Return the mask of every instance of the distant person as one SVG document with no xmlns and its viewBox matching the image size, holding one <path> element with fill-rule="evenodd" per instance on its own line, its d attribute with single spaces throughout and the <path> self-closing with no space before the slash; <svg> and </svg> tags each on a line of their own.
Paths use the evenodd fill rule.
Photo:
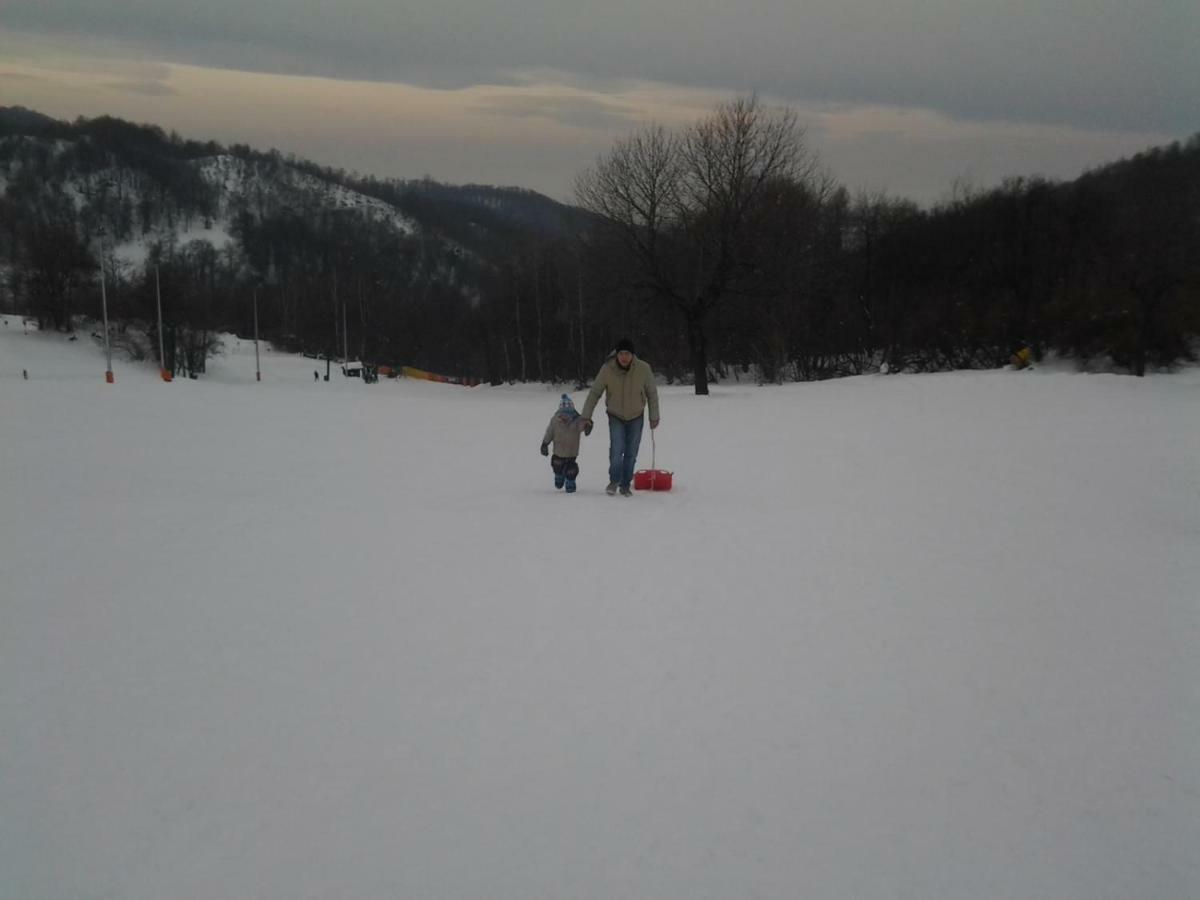
<svg viewBox="0 0 1200 900">
<path fill-rule="evenodd" d="M 319 381 L 319 372 L 316 370 L 314 370 L 314 380 L 315 382 Z"/>
<path fill-rule="evenodd" d="M 544 434 L 540 449 L 542 456 L 549 456 L 554 476 L 555 489 L 565 489 L 566 493 L 576 493 L 576 482 L 579 472 L 577 460 L 580 447 L 580 434 L 591 434 L 592 424 L 579 415 L 569 395 L 564 393 L 561 397 L 558 409 L 551 419 Z M 549 453 L 553 442 L 553 456 Z"/>
<path fill-rule="evenodd" d="M 622 496 L 629 497 L 644 423 L 644 412 L 648 404 L 651 430 L 657 428 L 660 421 L 659 401 L 653 373 L 649 364 L 635 356 L 633 341 L 622 339 L 616 343 L 614 350 L 601 367 L 587 397 L 582 414 L 588 425 L 592 425 L 592 414 L 602 394 L 606 394 L 606 409 L 609 424 L 610 448 L 609 483 L 605 492 L 611 496 L 619 490 Z"/>
<path fill-rule="evenodd" d="M 1033 354 L 1032 349 L 1027 342 L 1021 341 L 1014 345 L 1014 349 L 1010 358 L 1010 362 L 1014 369 L 1021 370 L 1031 366 L 1033 359 Z"/>
<path fill-rule="evenodd" d="M 24 380 L 28 380 L 28 373 L 26 369 L 23 369 L 23 378 Z"/>
</svg>

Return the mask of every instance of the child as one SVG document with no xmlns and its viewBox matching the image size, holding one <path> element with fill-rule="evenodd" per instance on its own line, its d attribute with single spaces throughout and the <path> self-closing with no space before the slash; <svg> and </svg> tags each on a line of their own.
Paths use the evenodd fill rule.
<svg viewBox="0 0 1200 900">
<path fill-rule="evenodd" d="M 579 470 L 576 460 L 579 452 L 580 432 L 590 434 L 592 425 L 582 418 L 576 410 L 569 395 L 562 394 L 558 410 L 552 418 L 546 430 L 539 450 L 543 456 L 549 455 L 549 445 L 553 441 L 554 451 L 551 461 L 556 489 L 565 488 L 567 493 L 574 493 L 576 489 L 576 480 Z"/>
</svg>

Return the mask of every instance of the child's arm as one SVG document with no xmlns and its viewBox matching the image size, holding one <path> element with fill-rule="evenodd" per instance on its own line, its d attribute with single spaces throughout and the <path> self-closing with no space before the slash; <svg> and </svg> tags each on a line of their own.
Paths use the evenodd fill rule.
<svg viewBox="0 0 1200 900">
<path fill-rule="evenodd" d="M 551 419 L 544 434 L 540 447 L 540 451 L 543 456 L 548 455 L 547 448 L 553 439 L 554 423 L 554 417 L 551 417 Z"/>
</svg>

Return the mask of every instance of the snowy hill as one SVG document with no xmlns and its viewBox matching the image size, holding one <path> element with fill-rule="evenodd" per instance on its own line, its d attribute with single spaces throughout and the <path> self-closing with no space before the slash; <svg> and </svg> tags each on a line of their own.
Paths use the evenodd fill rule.
<svg viewBox="0 0 1200 900">
<path fill-rule="evenodd" d="M 583 444 L 579 495 L 558 494 L 536 445 L 556 404 L 553 388 L 470 388 L 401 380 L 313 382 L 313 360 L 264 350 L 257 384 L 252 344 L 230 340 L 203 380 L 162 384 L 152 366 L 115 361 L 116 385 L 104 384 L 103 351 L 86 337 L 31 333 L 10 316 L 0 328 L 0 898 L 267 898 L 1019 898 L 1172 900 L 1200 895 L 1200 469 L 1200 372 L 1136 378 L 1048 371 L 864 377 L 775 388 L 720 386 L 707 398 L 664 386 L 656 462 L 676 472 L 673 492 L 605 497 L 606 436 L 598 431 Z"/>
<path fill-rule="evenodd" d="M 327 182 L 282 163 L 272 164 L 255 163 L 226 154 L 197 161 L 197 166 L 204 181 L 215 188 L 225 217 L 231 218 L 248 197 L 252 205 L 258 204 L 261 216 L 282 208 L 299 209 L 311 208 L 353 211 L 371 220 L 388 222 L 401 234 L 411 234 L 417 229 L 416 223 L 388 203 L 333 182 Z"/>
<path fill-rule="evenodd" d="M 247 160 L 226 153 L 178 162 L 185 171 L 193 171 L 210 193 L 196 199 L 198 209 L 182 208 L 175 216 L 155 209 L 152 218 L 138 214 L 162 195 L 164 186 L 143 169 L 122 165 L 72 171 L 61 186 L 78 214 L 95 215 L 89 208 L 104 198 L 104 208 L 127 210 L 126 217 L 139 220 L 130 237 L 119 241 L 113 250 L 116 259 L 137 265 L 144 262 L 149 245 L 171 240 L 182 245 L 190 240 L 206 240 L 219 250 L 229 243 L 233 224 L 239 213 L 248 211 L 260 219 L 286 210 L 294 214 L 311 216 L 327 212 L 349 212 L 371 222 L 388 224 L 398 235 L 412 235 L 420 226 L 391 204 L 335 182 L 324 180 L 286 164 L 282 159 Z M 14 135 L 0 138 L 0 194 L 20 176 L 24 156 L 32 146 L 51 159 L 66 159 L 66 155 L 81 152 L 76 142 Z M 128 231 L 109 221 L 109 233 Z M 108 217 L 119 220 L 120 215 L 112 212 Z"/>
<path fill-rule="evenodd" d="M 114 320 L 144 322 L 157 318 L 157 297 L 164 293 L 168 328 L 251 333 L 254 297 L 259 296 L 260 332 L 297 351 L 328 352 L 330 343 L 354 343 L 367 362 L 409 366 L 498 381 L 525 364 L 520 335 L 511 335 L 496 322 L 537 322 L 537 341 L 558 345 L 574 342 L 585 301 L 575 292 L 569 305 L 563 285 L 580 283 L 583 259 L 562 249 L 587 218 L 580 212 L 530 191 L 475 185 L 460 186 L 360 176 L 271 151 L 185 139 L 156 127 L 105 117 L 66 124 L 0 106 L 0 201 L 6 228 L 0 229 L 0 311 L 30 313 L 43 324 L 69 330 L 76 315 L 100 318 L 104 302 Z M 577 375 L 578 359 L 551 359 L 539 348 L 537 372 Z M 331 306 L 341 308 L 342 338 L 331 336 Z M 607 328 L 607 320 L 597 312 L 591 331 Z"/>
<path fill-rule="evenodd" d="M 0 194 L 20 181 L 22 174 L 33 174 L 42 193 L 62 190 L 88 230 L 101 224 L 118 237 L 117 257 L 136 264 L 146 256 L 142 246 L 176 237 L 180 244 L 189 239 L 207 240 L 222 248 L 238 215 L 248 213 L 260 221 L 282 213 L 306 219 L 345 212 L 375 224 L 389 226 L 397 236 L 420 235 L 457 256 L 480 251 L 463 246 L 462 236 L 469 235 L 491 253 L 489 242 L 504 242 L 514 233 L 551 235 L 563 232 L 581 213 L 529 190 L 478 185 L 454 186 L 430 182 L 380 181 L 322 167 L 275 151 L 265 153 L 241 146 L 226 152 L 219 144 L 186 140 L 157 128 L 106 117 L 68 125 L 24 109 L 0 106 Z M 217 228 L 216 236 L 192 233 L 195 218 L 203 219 L 205 230 Z M 18 214 L 31 188 L 25 185 L 13 198 Z"/>
</svg>

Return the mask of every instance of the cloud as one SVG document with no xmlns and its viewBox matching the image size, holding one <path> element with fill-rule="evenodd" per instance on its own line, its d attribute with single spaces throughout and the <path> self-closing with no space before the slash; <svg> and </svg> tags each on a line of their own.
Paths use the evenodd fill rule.
<svg viewBox="0 0 1200 900">
<path fill-rule="evenodd" d="M 1075 128 L 1070 126 L 1001 122 L 961 121 L 929 109 L 840 106 L 815 110 L 805 118 L 813 144 L 841 181 L 859 190 L 881 190 L 926 204 L 946 199 L 956 182 L 984 190 L 1014 176 L 1043 177 L 1053 180 L 1072 179 L 1088 169 L 1169 141 L 1169 135 Z"/>
<path fill-rule="evenodd" d="M 553 94 L 499 93 L 484 98 L 475 104 L 473 109 L 484 114 L 518 118 L 536 118 L 575 128 L 606 130 L 634 128 L 639 124 L 638 111 L 629 106 L 579 94 Z"/>
<path fill-rule="evenodd" d="M 700 6 L 689 0 L 642 0 L 599 7 L 581 0 L 425 0 L 346 0 L 334 5 L 315 0 L 207 0 L 202 4 L 148 4 L 141 0 L 6 0 L 6 26 L 59 34 L 103 35 L 135 43 L 164 59 L 238 69 L 406 83 L 448 90 L 482 84 L 517 86 L 522 71 L 544 67 L 572 73 L 585 84 L 620 79 L 738 92 L 756 90 L 800 103 L 834 102 L 930 108 L 961 119 L 1050 123 L 1111 130 L 1159 130 L 1183 135 L 1196 128 L 1195 97 L 1200 78 L 1194 36 L 1200 33 L 1200 5 L 1191 0 L 1062 0 L 1041 4 L 1006 4 L 996 0 L 805 0 L 755 0 Z"/>
<path fill-rule="evenodd" d="M 614 140 L 652 121 L 674 128 L 697 121 L 733 91 L 634 79 L 631 68 L 600 80 L 548 66 L 509 70 L 507 82 L 445 89 L 388 82 L 285 75 L 163 62 L 128 42 L 19 35 L 0 29 L 0 65 L 6 74 L 3 99 L 63 119 L 109 115 L 156 124 L 195 139 L 281 149 L 326 164 L 387 177 L 413 178 L 427 174 L 443 181 L 520 185 L 569 201 L 575 176 L 611 147 Z M 936 201 L 959 179 L 983 188 L 1010 176 L 1039 174 L 1057 178 L 1075 178 L 1082 170 L 1181 136 L 1166 130 L 1086 127 L 1059 122 L 1038 123 L 1012 118 L 963 117 L 925 104 L 796 99 L 763 91 L 760 97 L 770 105 L 786 103 L 796 110 L 823 165 L 852 190 L 881 189 L 925 203 Z"/>
<path fill-rule="evenodd" d="M 178 93 L 174 88 L 159 81 L 133 81 L 131 82 L 115 82 L 108 85 L 113 90 L 125 93 L 137 94 L 145 96 L 172 96 Z"/>
</svg>

